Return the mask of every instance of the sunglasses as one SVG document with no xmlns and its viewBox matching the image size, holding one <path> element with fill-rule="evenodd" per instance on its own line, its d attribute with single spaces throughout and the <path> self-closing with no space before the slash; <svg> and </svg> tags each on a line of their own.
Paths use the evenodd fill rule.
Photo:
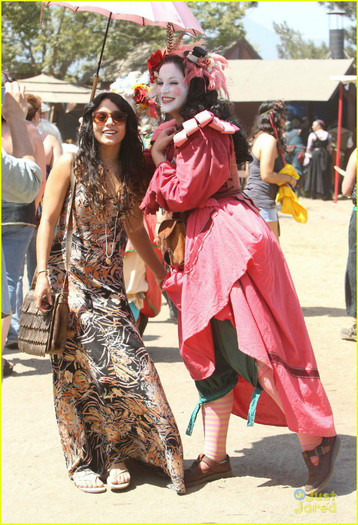
<svg viewBox="0 0 358 525">
<path fill-rule="evenodd" d="M 119 111 L 116 111 L 112 113 L 100 112 L 96 112 L 92 114 L 92 120 L 98 125 L 104 125 L 111 116 L 113 122 L 116 124 L 126 122 L 127 118 L 127 114 L 123 113 Z"/>
</svg>

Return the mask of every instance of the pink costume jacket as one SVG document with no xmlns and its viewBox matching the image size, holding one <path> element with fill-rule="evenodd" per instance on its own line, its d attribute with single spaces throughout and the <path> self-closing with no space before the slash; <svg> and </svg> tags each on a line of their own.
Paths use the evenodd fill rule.
<svg viewBox="0 0 358 525">
<path fill-rule="evenodd" d="M 141 206 L 145 213 L 155 213 L 160 206 L 171 213 L 192 210 L 187 219 L 185 265 L 183 272 L 172 268 L 163 286 L 181 312 L 179 319 L 179 341 L 182 358 L 193 380 L 208 378 L 215 369 L 213 343 L 210 322 L 211 318 L 229 319 L 236 328 L 239 347 L 241 351 L 271 367 L 284 410 L 284 414 L 266 393 L 262 392 L 256 409 L 256 422 L 265 424 L 286 425 L 293 431 L 326 436 L 335 436 L 332 411 L 319 377 L 316 362 L 299 303 L 287 265 L 277 240 L 250 200 L 244 197 L 239 188 L 232 137 L 237 128 L 205 111 L 184 123 L 183 130 L 174 136 L 174 147 L 168 148 L 167 160 L 157 167 Z M 247 418 L 253 386 L 240 377 L 234 391 L 234 414 Z M 159 127 L 153 138 L 164 128 L 176 123 L 172 121 Z"/>
</svg>

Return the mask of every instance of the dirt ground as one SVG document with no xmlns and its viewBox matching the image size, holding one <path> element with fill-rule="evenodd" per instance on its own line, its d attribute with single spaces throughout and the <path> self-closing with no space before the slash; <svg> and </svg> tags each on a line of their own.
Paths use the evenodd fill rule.
<svg viewBox="0 0 358 525">
<path fill-rule="evenodd" d="M 333 408 L 337 432 L 342 436 L 342 445 L 335 472 L 328 487 L 326 500 L 300 500 L 296 490 L 305 484 L 306 470 L 297 437 L 286 429 L 259 425 L 247 427 L 244 420 L 232 416 L 229 431 L 228 452 L 232 459 L 234 477 L 190 489 L 186 495 L 180 496 L 166 487 L 166 480 L 139 464 L 128 462 L 133 477 L 129 489 L 120 493 L 86 494 L 76 489 L 67 476 L 56 424 L 52 399 L 52 382 L 49 360 L 24 355 L 5 349 L 5 357 L 15 364 L 15 373 L 2 382 L 2 523 L 356 523 L 356 343 L 341 340 L 340 330 L 353 324 L 346 315 L 344 297 L 344 276 L 347 254 L 347 234 L 352 205 L 350 201 L 340 199 L 337 203 L 300 199 L 308 210 L 308 224 L 298 224 L 290 216 L 281 216 L 281 244 L 293 277 L 315 351 L 322 380 Z M 167 305 L 163 303 L 161 315 L 149 322 L 144 339 L 149 352 L 156 364 L 182 436 L 186 466 L 203 450 L 202 425 L 199 416 L 191 438 L 185 434 L 186 425 L 197 398 L 196 389 L 181 361 L 178 349 L 176 326 L 169 321 Z"/>
</svg>

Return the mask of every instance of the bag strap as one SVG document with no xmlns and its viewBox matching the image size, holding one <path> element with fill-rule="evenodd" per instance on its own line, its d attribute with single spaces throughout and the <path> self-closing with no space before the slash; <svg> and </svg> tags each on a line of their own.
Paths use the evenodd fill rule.
<svg viewBox="0 0 358 525">
<path fill-rule="evenodd" d="M 71 197 L 70 208 L 66 226 L 67 235 L 66 242 L 65 270 L 65 276 L 61 291 L 63 294 L 66 286 L 66 293 L 68 293 L 68 271 L 71 251 L 72 237 L 73 228 L 72 221 L 72 213 L 75 191 L 76 181 L 73 172 L 73 162 L 72 164 L 70 177 Z M 29 290 L 34 290 L 36 285 L 37 277 L 37 271 L 35 270 Z M 73 158 L 74 161 L 74 155 Z"/>
<path fill-rule="evenodd" d="M 72 163 L 70 179 L 71 197 L 70 205 L 67 220 L 66 227 L 67 235 L 66 239 L 65 258 L 65 275 L 61 291 L 61 294 L 66 295 L 68 294 L 68 276 L 70 259 L 72 242 L 73 227 L 72 220 L 72 215 L 74 199 L 75 195 L 76 181 L 73 171 L 73 163 Z"/>
</svg>

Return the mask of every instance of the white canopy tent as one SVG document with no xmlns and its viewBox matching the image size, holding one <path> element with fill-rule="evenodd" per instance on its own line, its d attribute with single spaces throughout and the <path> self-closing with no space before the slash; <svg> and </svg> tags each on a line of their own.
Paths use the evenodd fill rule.
<svg viewBox="0 0 358 525">
<path fill-rule="evenodd" d="M 232 102 L 262 102 L 268 100 L 301 101 L 329 101 L 339 86 L 340 80 L 331 77 L 340 77 L 347 74 L 355 59 L 332 60 L 334 59 L 307 60 L 229 60 L 228 77 L 228 91 Z"/>
<path fill-rule="evenodd" d="M 30 78 L 19 80 L 19 83 L 26 87 L 26 92 L 34 94 L 40 97 L 44 103 L 52 103 L 88 104 L 90 98 L 91 90 L 89 89 L 77 86 L 45 74 L 41 74 Z"/>
</svg>

